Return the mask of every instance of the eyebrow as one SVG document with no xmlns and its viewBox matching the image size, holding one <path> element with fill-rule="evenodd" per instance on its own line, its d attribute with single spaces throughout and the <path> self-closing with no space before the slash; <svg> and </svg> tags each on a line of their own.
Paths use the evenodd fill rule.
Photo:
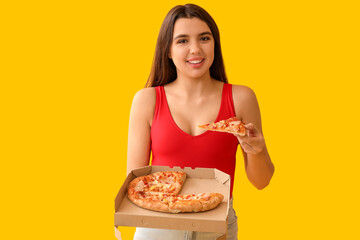
<svg viewBox="0 0 360 240">
<path fill-rule="evenodd" d="M 189 37 L 189 35 L 183 34 L 179 34 L 181 35 L 177 35 L 173 40 L 184 37 Z M 211 35 L 212 37 L 212 33 L 208 31 L 204 32 L 203 32 L 198 35 L 199 36 L 207 35 Z"/>
</svg>

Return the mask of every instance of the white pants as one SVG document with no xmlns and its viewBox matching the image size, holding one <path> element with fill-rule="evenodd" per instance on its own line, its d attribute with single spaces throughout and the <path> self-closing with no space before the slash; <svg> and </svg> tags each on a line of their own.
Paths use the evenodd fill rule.
<svg viewBox="0 0 360 240">
<path fill-rule="evenodd" d="M 211 240 L 216 239 L 224 234 L 215 233 L 203 232 L 197 232 L 178 230 L 157 229 L 149 228 L 137 228 L 134 236 L 134 240 Z M 237 240 L 237 234 L 238 230 L 237 221 L 237 217 L 235 212 L 233 208 L 233 199 L 231 198 L 230 200 L 228 218 L 228 225 L 227 240 Z"/>
</svg>

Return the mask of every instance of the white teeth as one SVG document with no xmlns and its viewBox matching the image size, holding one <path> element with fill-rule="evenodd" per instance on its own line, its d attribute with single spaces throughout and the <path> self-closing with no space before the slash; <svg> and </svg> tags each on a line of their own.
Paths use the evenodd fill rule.
<svg viewBox="0 0 360 240">
<path fill-rule="evenodd" d="M 187 61 L 193 64 L 195 64 L 199 63 L 203 61 L 203 59 L 201 60 L 191 61 Z"/>
</svg>

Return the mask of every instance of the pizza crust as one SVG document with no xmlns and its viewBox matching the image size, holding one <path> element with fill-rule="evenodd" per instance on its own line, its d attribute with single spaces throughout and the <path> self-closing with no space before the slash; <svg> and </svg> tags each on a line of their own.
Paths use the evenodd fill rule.
<svg viewBox="0 0 360 240">
<path fill-rule="evenodd" d="M 200 200 L 202 205 L 203 211 L 206 211 L 214 208 L 222 202 L 224 197 L 222 194 L 218 193 L 209 193 L 209 198 Z"/>
<path fill-rule="evenodd" d="M 169 205 L 165 202 L 159 200 L 153 199 L 135 199 L 134 203 L 139 206 L 146 209 L 158 211 L 163 212 L 168 212 L 169 210 Z"/>
<path fill-rule="evenodd" d="M 200 201 L 198 200 L 179 200 L 177 201 L 169 204 L 169 212 L 173 213 L 188 212 L 199 212 L 203 211 L 203 207 Z"/>
</svg>

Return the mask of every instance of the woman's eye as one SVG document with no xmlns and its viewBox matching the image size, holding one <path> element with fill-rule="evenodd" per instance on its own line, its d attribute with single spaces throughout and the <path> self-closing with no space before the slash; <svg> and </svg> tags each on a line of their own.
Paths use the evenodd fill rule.
<svg viewBox="0 0 360 240">
<path fill-rule="evenodd" d="M 210 40 L 210 37 L 209 37 L 205 36 L 207 37 L 203 37 L 199 40 L 203 41 L 207 41 Z"/>
<path fill-rule="evenodd" d="M 182 44 L 182 43 L 186 43 L 188 41 L 184 39 L 182 39 L 177 42 L 177 43 Z"/>
</svg>

